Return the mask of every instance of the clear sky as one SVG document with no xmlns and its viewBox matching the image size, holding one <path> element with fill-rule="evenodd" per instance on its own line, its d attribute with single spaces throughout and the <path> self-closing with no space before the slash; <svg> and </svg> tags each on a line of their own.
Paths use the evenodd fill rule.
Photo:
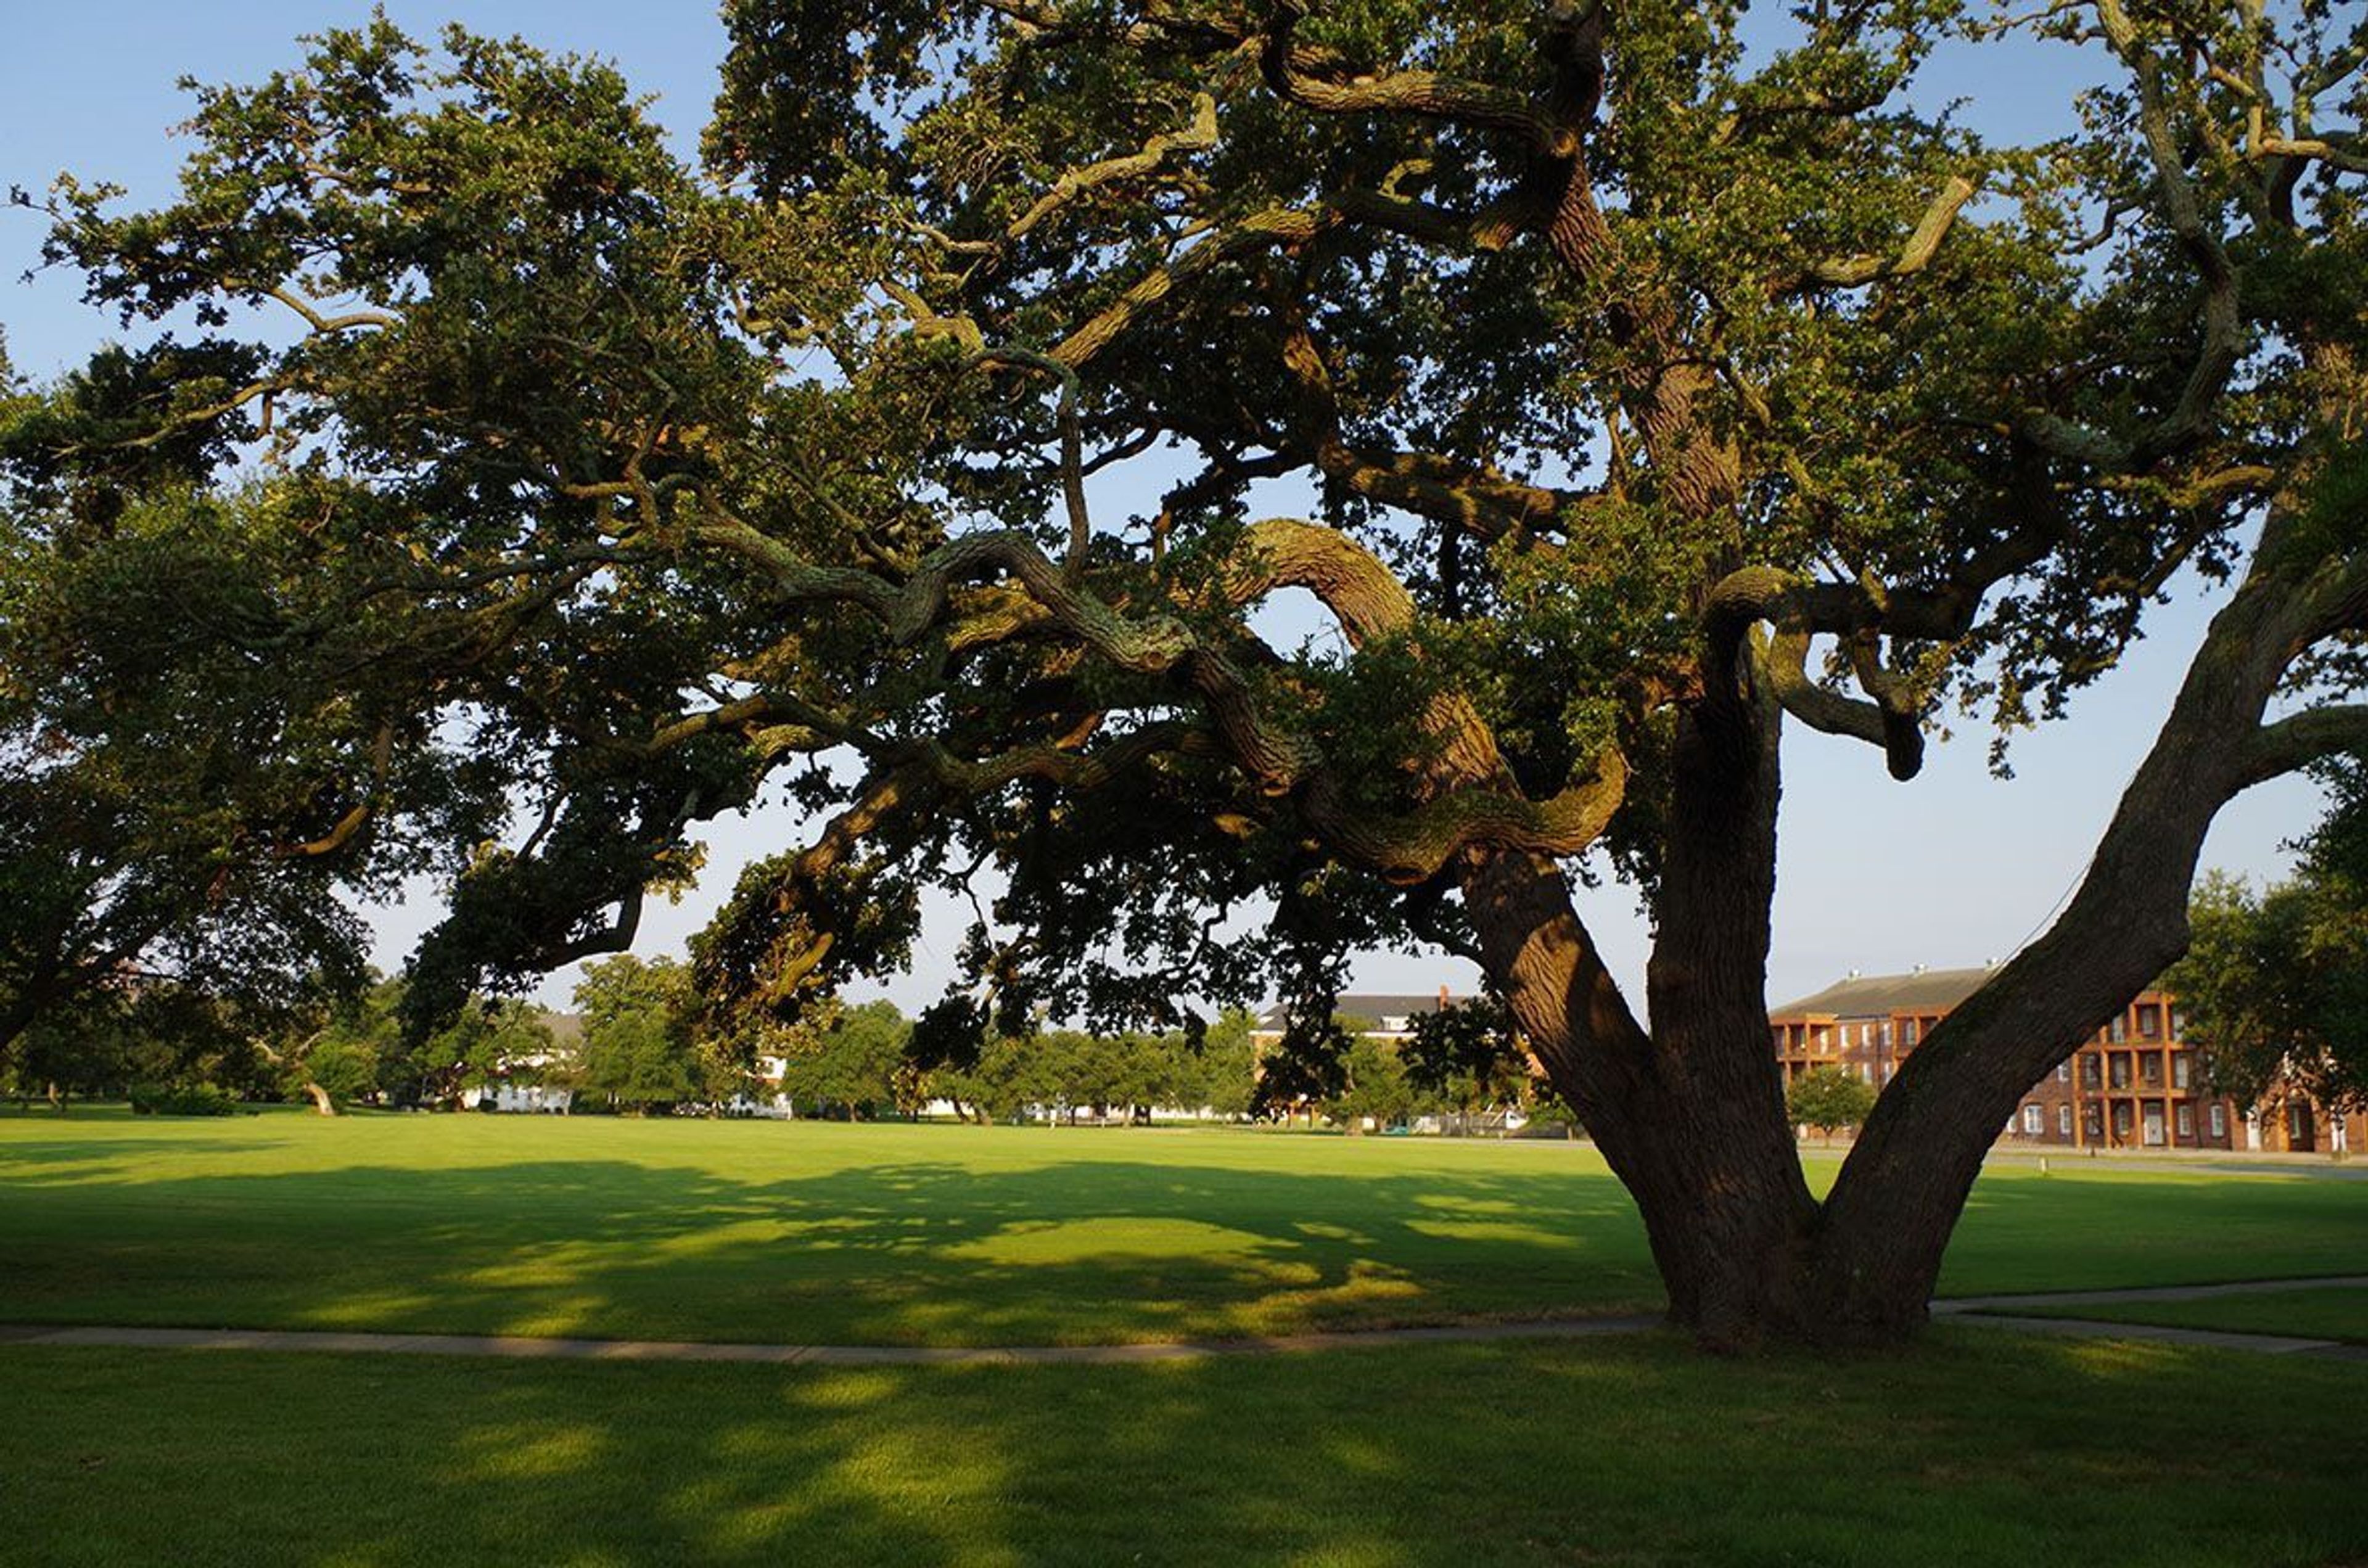
<svg viewBox="0 0 2368 1568">
<path fill-rule="evenodd" d="M 2006 957 L 2036 934 L 2076 883 L 2116 800 L 2164 716 L 2214 602 L 2184 581 L 2122 668 L 2075 700 L 2070 722 L 2018 739 L 2011 781 L 1988 776 L 1984 729 L 1960 724 L 1953 742 L 1930 747 L 1923 777 L 1906 786 L 1892 783 L 1873 749 L 1790 727 L 1770 992 L 1776 1002 L 1817 989 L 1847 972 L 1969 965 Z M 129 187 L 135 199 L 162 199 L 186 146 L 165 133 L 187 111 L 176 79 L 244 80 L 295 61 L 295 34 L 364 20 L 370 8 L 359 3 L 231 5 L 216 0 L 116 0 L 77 6 L 8 0 L 0 88 L 0 182 L 38 189 L 61 169 Z M 707 5 L 589 5 L 555 0 L 393 0 L 383 8 L 404 28 L 425 34 L 445 21 L 619 61 L 688 153 L 704 119 L 723 48 L 723 30 Z M 41 221 L 31 212 L 0 210 L 0 320 L 19 372 L 48 377 L 68 368 L 115 329 L 112 321 L 81 305 L 72 278 L 37 273 Z M 2026 137 L 2062 123 L 2085 63 L 2065 49 L 2021 51 L 2004 68 L 1992 54 L 1956 48 L 1936 62 L 1929 85 L 1984 131 Z M 645 913 L 639 952 L 678 952 L 749 858 L 797 841 L 802 824 L 779 810 L 712 826 L 709 870 L 695 895 Z M 2260 877 L 2281 875 L 2290 861 L 2281 846 L 2313 822 L 2317 793 L 2289 780 L 2256 790 L 2224 812 L 2203 863 Z M 1618 973 L 1640 983 L 1647 938 L 1629 892 L 1614 887 L 1584 895 L 1581 906 Z M 1367 990 L 1471 989 L 1469 969 L 1449 959 L 1376 954 L 1360 962 L 1355 978 Z M 915 974 L 889 993 L 910 1008 L 934 997 L 945 983 L 966 911 L 933 918 Z M 381 962 L 396 965 L 432 915 L 433 889 L 380 917 Z M 1140 496 L 1097 496 L 1097 516 L 1124 515 Z M 564 1003 L 564 974 L 544 989 L 549 1001 Z"/>
</svg>

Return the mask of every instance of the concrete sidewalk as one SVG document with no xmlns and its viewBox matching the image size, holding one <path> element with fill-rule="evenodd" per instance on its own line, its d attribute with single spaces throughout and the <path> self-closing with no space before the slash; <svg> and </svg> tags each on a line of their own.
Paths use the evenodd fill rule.
<svg viewBox="0 0 2368 1568">
<path fill-rule="evenodd" d="M 2269 1355 L 2304 1355 L 2337 1360 L 2368 1360 L 2368 1346 L 2330 1340 L 2083 1319 L 2020 1316 L 1987 1312 L 1947 1313 L 1941 1321 L 2064 1337 L 2156 1343 L 2233 1350 Z"/>
<path fill-rule="evenodd" d="M 2197 1301 L 2325 1289 L 2368 1289 L 2368 1274 L 2290 1279 L 2225 1282 L 2217 1284 L 1995 1295 L 1937 1300 L 1930 1304 L 1935 1320 L 2007 1328 L 2056 1336 L 2140 1341 L 2227 1349 L 2273 1355 L 2305 1355 L 2338 1360 L 2368 1360 L 2368 1346 L 2334 1340 L 2092 1319 L 2023 1315 L 2012 1309 Z"/>
<path fill-rule="evenodd" d="M 2212 1284 L 2088 1290 L 2033 1292 L 1936 1299 L 1930 1305 L 1935 1315 L 1987 1312 L 2027 1306 L 2112 1304 L 2122 1302 L 2177 1301 L 2324 1289 L 2368 1289 L 2368 1274 L 2283 1279 L 2236 1281 Z"/>
</svg>

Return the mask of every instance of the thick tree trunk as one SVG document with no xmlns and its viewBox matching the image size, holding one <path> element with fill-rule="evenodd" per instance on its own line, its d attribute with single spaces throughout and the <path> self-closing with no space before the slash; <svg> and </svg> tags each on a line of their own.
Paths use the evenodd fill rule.
<svg viewBox="0 0 2368 1568">
<path fill-rule="evenodd" d="M 1622 1173 L 1642 1209 L 1668 1290 L 1672 1317 L 1713 1347 L 1745 1347 L 1770 1337 L 1795 1337 L 1809 1329 L 1802 1280 L 1818 1211 L 1803 1177 L 1768 1030 L 1764 982 L 1774 880 L 1779 712 L 1740 670 L 1713 674 L 1708 697 L 1679 716 L 1671 759 L 1670 835 L 1660 869 L 1656 913 L 1660 931 L 1646 972 L 1656 1072 L 1621 1114 L 1637 1126 Z"/>
<path fill-rule="evenodd" d="M 1660 1056 L 1627 1007 L 1574 911 L 1560 869 L 1543 858 L 1504 855 L 1475 858 L 1464 875 L 1464 890 L 1491 982 L 1504 995 L 1531 1050 L 1640 1209 L 1659 1272 L 1668 1290 L 1672 1320 L 1699 1329 L 1706 1303 L 1722 1314 L 1749 1313 L 1753 1278 L 1771 1271 L 1712 1241 L 1713 1230 L 1732 1235 L 1738 1209 L 1761 1205 L 1761 1183 L 1715 1170 L 1727 1146 L 1702 1111 L 1714 1117 L 1715 1108 L 1688 1105 L 1663 1081 Z M 1726 1188 L 1715 1213 L 1709 1200 L 1713 1184 Z"/>
<path fill-rule="evenodd" d="M 320 1084 L 308 1080 L 302 1085 L 303 1091 L 313 1101 L 316 1113 L 322 1116 L 334 1118 L 339 1114 L 332 1096 Z"/>
<path fill-rule="evenodd" d="M 1730 687 L 1731 692 L 1680 717 L 1668 811 L 1679 824 L 1661 870 L 1657 915 L 1662 932 L 1648 976 L 1654 1029 L 1648 1037 L 1628 1010 L 1574 913 L 1560 869 L 1539 858 L 1501 856 L 1474 859 L 1463 886 L 1487 970 L 1548 1073 L 1637 1203 L 1669 1301 L 1670 1318 L 1713 1348 L 1734 1349 L 1812 1333 L 1806 1285 L 1817 1216 L 1790 1131 L 1765 1017 L 1764 983 L 1777 786 L 1775 712 L 1747 690 Z"/>
</svg>

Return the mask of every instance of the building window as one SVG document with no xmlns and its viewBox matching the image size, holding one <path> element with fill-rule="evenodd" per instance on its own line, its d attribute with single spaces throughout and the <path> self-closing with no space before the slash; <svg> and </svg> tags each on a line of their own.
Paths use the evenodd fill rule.
<svg viewBox="0 0 2368 1568">
<path fill-rule="evenodd" d="M 2138 1032 L 2142 1037 L 2149 1040 L 2158 1038 L 2161 1030 L 2160 1008 L 2156 1004 L 2143 1004 L 2137 1009 Z"/>
<path fill-rule="evenodd" d="M 2100 1108 L 2092 1106 L 2085 1109 L 2083 1117 L 2087 1140 L 2092 1143 L 2102 1142 L 2104 1124 Z"/>
<path fill-rule="evenodd" d="M 2080 1057 L 2080 1074 L 2083 1087 L 2093 1090 L 2102 1087 L 2102 1068 L 2100 1057 L 2093 1052 Z"/>
<path fill-rule="evenodd" d="M 2126 1141 L 2132 1132 L 2134 1125 L 2134 1114 L 2132 1106 L 2126 1102 L 2115 1104 L 2112 1112 L 2113 1133 L 2117 1140 Z"/>
<path fill-rule="evenodd" d="M 2073 1108 L 2068 1104 L 2060 1104 L 2057 1108 L 2057 1132 L 2060 1137 L 2068 1138 L 2072 1136 L 2074 1117 Z"/>
<path fill-rule="evenodd" d="M 2192 1054 L 2183 1051 L 2173 1053 L 2171 1060 L 2172 1084 L 2175 1088 L 2185 1089 L 2192 1086 Z"/>
<path fill-rule="evenodd" d="M 2127 1016 L 2117 1016 L 2110 1023 L 2108 1032 L 2109 1040 L 2114 1043 L 2123 1043 L 2127 1038 Z"/>
<path fill-rule="evenodd" d="M 2227 1137 L 2227 1120 L 2226 1110 L 2225 1105 L 2214 1103 L 2209 1108 L 2208 1122 L 2212 1136 L 2218 1140 Z"/>
<path fill-rule="evenodd" d="M 2132 1085 L 2131 1059 L 2129 1053 L 2112 1053 L 2109 1060 L 2109 1075 L 2112 1087 L 2118 1089 L 2126 1089 Z"/>
<path fill-rule="evenodd" d="M 2160 1053 L 2147 1051 L 2139 1054 L 2140 1080 L 2144 1087 L 2157 1088 L 2163 1086 L 2164 1075 Z"/>
<path fill-rule="evenodd" d="M 1914 1047 L 1918 1041 L 1919 1029 L 1918 1018 L 1904 1019 L 1901 1025 L 1901 1042 L 1904 1047 Z"/>
<path fill-rule="evenodd" d="M 2042 1108 L 2035 1104 L 2027 1104 L 2022 1108 L 2022 1129 L 2025 1135 L 2038 1136 L 2044 1131 L 2044 1115 Z"/>
<path fill-rule="evenodd" d="M 2055 1070 L 2055 1078 L 2058 1083 L 2069 1083 L 2071 1078 L 2071 1067 L 2068 1061 L 2058 1064 Z"/>
<path fill-rule="evenodd" d="M 2182 1008 L 2173 1007 L 2170 1016 L 2171 1037 L 2175 1040 L 2184 1040 L 2187 1035 L 2187 1017 Z"/>
<path fill-rule="evenodd" d="M 2192 1140 L 2194 1133 L 2194 1119 L 2192 1104 L 2181 1103 L 2176 1107 L 2176 1124 L 2178 1136 L 2182 1139 Z"/>
</svg>

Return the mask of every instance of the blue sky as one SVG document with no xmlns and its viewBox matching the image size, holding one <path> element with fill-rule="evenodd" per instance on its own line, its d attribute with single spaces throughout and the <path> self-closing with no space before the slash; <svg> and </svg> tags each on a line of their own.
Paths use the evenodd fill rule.
<svg viewBox="0 0 2368 1568">
<path fill-rule="evenodd" d="M 1960 723 L 1954 741 L 1932 747 L 1923 778 L 1895 785 L 1872 748 L 1791 728 L 1770 993 L 1776 1001 L 1818 989 L 1847 971 L 1967 965 L 2007 956 L 2037 933 L 2076 883 L 2098 835 L 2161 720 L 2214 604 L 2194 584 L 2182 582 L 2123 667 L 2075 700 L 2070 722 L 2019 738 L 2011 781 L 1994 780 L 1986 769 L 1987 731 Z M 294 62 L 296 34 L 365 19 L 366 4 L 224 5 L 207 0 L 35 6 L 17 0 L 0 62 L 0 182 L 39 188 L 62 168 L 129 187 L 136 200 L 164 197 L 185 146 L 165 133 L 187 110 L 176 79 L 243 80 Z M 617 59 L 687 151 L 707 112 L 723 36 L 711 8 L 701 5 L 588 6 L 548 0 L 456 0 L 450 5 L 388 4 L 393 19 L 416 33 L 456 19 L 478 30 Z M 41 224 L 35 214 L 0 210 L 0 317 L 17 369 L 40 377 L 66 369 L 113 331 L 113 322 L 80 305 L 73 279 L 50 273 L 19 281 L 37 264 Z M 2023 49 L 2005 58 L 1961 47 L 1935 62 L 1930 84 L 1981 131 L 2026 137 L 2061 124 L 2087 63 L 2067 49 Z M 2256 790 L 2224 812 L 2203 863 L 2260 877 L 2280 874 L 2289 862 L 2280 845 L 2311 824 L 2317 797 L 2307 785 L 2289 780 Z M 795 817 L 774 810 L 712 830 L 710 869 L 699 893 L 645 914 L 640 952 L 676 952 L 728 889 L 740 864 L 799 838 Z M 1637 980 L 1647 941 L 1630 893 L 1615 887 L 1585 895 L 1582 908 L 1619 974 Z M 1472 975 L 1454 960 L 1373 954 L 1356 975 L 1367 989 L 1471 988 Z M 950 910 L 933 921 L 916 975 L 889 993 L 911 1007 L 942 988 L 964 916 Z M 432 914 L 432 889 L 406 907 L 381 913 L 381 961 L 397 963 Z M 1099 516 L 1124 515 L 1132 496 L 1097 496 Z M 568 977 L 546 986 L 548 999 L 564 1002 Z"/>
</svg>

